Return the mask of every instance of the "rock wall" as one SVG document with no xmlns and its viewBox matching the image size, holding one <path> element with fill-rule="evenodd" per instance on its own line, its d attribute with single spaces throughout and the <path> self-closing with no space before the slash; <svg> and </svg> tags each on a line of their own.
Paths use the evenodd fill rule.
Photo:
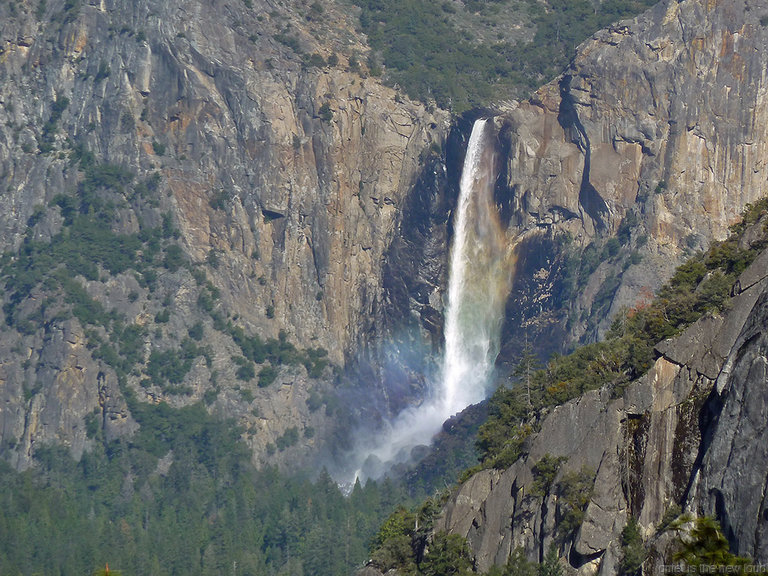
<svg viewBox="0 0 768 576">
<path fill-rule="evenodd" d="M 170 214 L 186 256 L 217 288 L 225 318 L 264 338 L 277 338 L 280 333 L 299 348 L 325 348 L 333 364 L 342 368 L 376 332 L 383 306 L 382 262 L 393 240 L 405 198 L 417 182 L 421 162 L 430 147 L 439 150 L 448 128 L 448 115 L 405 100 L 357 65 L 368 49 L 357 39 L 352 14 L 332 4 L 311 12 L 300 2 L 276 6 L 262 2 L 172 3 L 52 0 L 42 3 L 25 1 L 0 5 L 0 249 L 17 250 L 36 207 L 46 207 L 57 193 L 72 191 L 80 178 L 72 150 L 87 150 L 100 162 L 128 167 L 141 178 L 156 174 L 161 178 L 152 209 L 142 213 L 124 209 L 116 225 L 122 233 L 137 232 L 139 221 L 160 224 L 161 214 Z M 83 417 L 92 412 L 128 415 L 118 400 L 114 408 L 100 396 L 119 397 L 114 371 L 91 356 L 74 324 L 26 336 L 6 330 L 0 342 L 1 443 L 21 465 L 30 459 L 35 444 L 55 441 L 71 446 L 75 457 L 88 445 Z M 189 398 L 170 397 L 138 388 L 139 376 L 129 375 L 128 382 L 145 400 L 181 403 L 200 400 L 213 386 L 224 389 L 211 409 L 235 416 L 245 428 L 256 458 L 264 457 L 266 447 L 290 426 L 325 428 L 320 415 L 307 411 L 308 388 L 321 386 L 300 372 L 283 371 L 277 385 L 264 391 L 246 383 L 255 401 L 241 401 L 231 357 L 240 353 L 231 340 L 218 333 L 207 338 L 215 351 L 211 367 L 199 361 L 185 382 L 193 391 Z M 126 316 L 126 323 L 151 324 L 155 305 L 128 274 L 110 280 L 111 286 L 89 283 L 90 296 Z M 173 313 L 165 337 L 182 334 L 198 320 L 209 322 L 196 306 L 198 294 L 191 277 L 182 270 L 161 280 Z M 38 239 L 44 242 L 59 230 L 62 222 L 49 213 Z M 145 354 L 165 343 L 150 335 Z M 316 441 L 302 441 L 304 452 L 312 453 Z"/>
<path fill-rule="evenodd" d="M 510 299 L 515 302 L 539 291 L 542 295 L 518 320 L 545 347 L 553 329 L 564 331 L 569 341 L 591 340 L 606 332 L 612 315 L 652 294 L 691 250 L 706 248 L 712 240 L 723 239 L 745 206 L 768 193 L 765 160 L 768 145 L 766 79 L 768 29 L 764 26 L 768 3 L 688 0 L 663 2 L 635 20 L 621 22 L 598 33 L 579 47 L 574 61 L 559 79 L 543 87 L 529 100 L 500 113 L 507 125 L 500 136 L 507 158 L 497 196 L 510 221 L 510 226 L 532 236 L 561 237 L 565 232 L 584 262 L 583 248 L 591 243 L 601 250 L 610 236 L 617 235 L 627 251 L 602 253 L 564 311 L 558 291 L 548 290 L 565 271 L 550 248 L 548 258 L 539 258 L 539 282 L 532 289 L 519 282 Z M 508 343 L 521 338 L 520 329 L 510 325 L 505 336 Z M 541 327 L 541 313 L 552 317 Z M 536 245 L 547 252 L 547 242 Z"/>
<path fill-rule="evenodd" d="M 414 104 L 394 101 L 396 94 L 379 83 L 346 71 L 346 58 L 337 67 L 306 67 L 299 55 L 272 38 L 282 26 L 290 29 L 306 51 L 330 52 L 336 45 L 332 37 L 320 42 L 309 36 L 309 24 L 288 10 L 263 18 L 269 7 L 218 4 L 201 18 L 202 5 L 84 4 L 70 22 L 62 14 L 63 2 L 50 2 L 40 22 L 30 13 L 7 21 L 3 35 L 3 134 L 2 164 L 7 186 L 0 225 L 7 248 L 18 245 L 35 204 L 48 200 L 72 178 L 66 160 L 24 151 L 26 141 L 34 142 L 57 97 L 70 99 L 55 140 L 61 149 L 65 138 L 71 138 L 107 161 L 160 173 L 169 195 L 163 204 L 173 209 L 185 247 L 195 263 L 204 261 L 212 249 L 221 261 L 214 278 L 231 307 L 263 333 L 274 335 L 283 328 L 300 344 L 323 344 L 338 363 L 358 343 L 379 306 L 382 256 L 391 241 L 397 212 L 416 177 L 420 154 L 434 141 L 439 147 L 447 118 Z M 263 310 L 273 304 L 276 321 L 268 323 Z M 352 24 L 344 17 L 336 34 L 342 35 Z M 345 47 L 350 57 L 362 46 Z M 210 207 L 215 196 L 221 209 Z M 318 112 L 327 103 L 327 117 Z M 314 24 L 331 31 L 329 23 Z"/>
<path fill-rule="evenodd" d="M 621 556 L 620 535 L 630 512 L 638 521 L 645 539 L 651 540 L 666 511 L 674 504 L 698 514 L 718 515 L 736 552 L 763 563 L 768 559 L 765 543 L 765 447 L 756 440 L 765 426 L 763 408 L 766 398 L 765 343 L 760 327 L 768 320 L 768 250 L 741 275 L 731 308 L 724 315 L 704 317 L 679 336 L 656 346 L 659 357 L 649 372 L 627 388 L 623 398 L 612 398 L 606 390 L 590 392 L 551 411 L 540 424 L 540 430 L 529 443 L 526 455 L 506 470 L 484 470 L 469 478 L 452 497 L 435 527 L 467 537 L 481 570 L 504 563 L 514 549 L 522 547 L 531 560 L 541 561 L 550 544 L 557 542 L 561 553 L 579 574 L 616 574 Z M 564 517 L 564 504 L 554 489 L 543 495 L 536 492 L 533 468 L 546 456 L 564 458 L 552 485 L 560 483 L 569 474 L 584 472 L 594 483 L 581 525 L 570 541 L 555 540 L 557 524 Z"/>
<path fill-rule="evenodd" d="M 52 0 L 0 5 L 0 232 L 2 250 L 19 248 L 35 210 L 78 185 L 75 150 L 88 150 L 100 161 L 132 168 L 141 179 L 156 173 L 161 181 L 150 211 L 123 210 L 116 225 L 126 233 L 170 213 L 186 255 L 219 291 L 225 319 L 266 338 L 282 334 L 300 348 L 323 347 L 336 366 L 362 365 L 357 379 L 381 390 L 392 410 L 398 410 L 422 390 L 431 352 L 441 345 L 442 289 L 462 138 L 469 133 L 469 115 L 450 127 L 447 113 L 410 102 L 359 67 L 368 50 L 355 32 L 354 14 L 330 2 L 314 12 L 302 3 L 180 1 L 172 3 Z M 527 334 L 544 351 L 599 336 L 619 308 L 636 304 L 656 289 L 688 251 L 722 237 L 745 204 L 765 194 L 766 99 L 765 2 L 664 2 L 642 17 L 601 32 L 584 44 L 567 72 L 526 101 L 494 110 L 504 161 L 496 197 L 511 237 L 519 240 L 516 282 L 508 303 L 501 362 L 513 363 Z M 36 442 L 63 441 L 77 454 L 88 445 L 83 417 L 95 411 L 128 432 L 134 425 L 119 400 L 115 373 L 88 352 L 76 326 L 51 324 L 32 335 L 5 332 L 0 342 L 0 379 L 6 406 L 0 414 L 1 445 L 27 462 Z M 197 402 L 217 384 L 223 391 L 211 409 L 237 416 L 258 459 L 289 426 L 324 428 L 321 415 L 308 412 L 309 387 L 330 388 L 330 373 L 321 384 L 300 372 L 283 371 L 275 389 L 245 388 L 256 399 L 242 402 L 232 357 L 240 353 L 230 337 L 214 333 L 209 340 L 215 351 L 210 366 L 199 360 L 185 383 L 193 392 L 186 400 L 139 389 L 140 376 L 130 375 L 128 383 L 147 401 Z M 158 308 L 127 273 L 106 283 L 89 283 L 89 294 L 136 323 L 149 325 Z M 161 281 L 175 312 L 163 334 L 179 335 L 200 320 L 192 278 L 181 271 Z M 63 410 L 53 391 L 58 366 L 65 374 L 75 365 L 83 404 Z M 621 240 L 621 251 L 597 259 L 593 269 L 578 264 L 591 244 L 600 256 L 613 236 Z M 43 242 L 58 232 L 62 223 L 52 209 L 35 231 Z M 164 344 L 149 336 L 145 355 Z M 380 370 L 387 362 L 396 366 L 394 378 Z"/>
<path fill-rule="evenodd" d="M 716 381 L 715 414 L 713 423 L 700 453 L 701 465 L 693 479 L 687 500 L 691 509 L 717 515 L 729 540 L 740 555 L 745 555 L 765 563 L 768 558 L 768 516 L 766 512 L 766 473 L 768 462 L 765 443 L 761 441 L 765 432 L 766 390 L 768 379 L 765 368 L 767 352 L 764 328 L 768 314 L 768 295 L 764 290 L 754 306 Z M 763 257 L 761 266 L 748 281 L 763 282 L 768 272 L 768 258 Z"/>
</svg>

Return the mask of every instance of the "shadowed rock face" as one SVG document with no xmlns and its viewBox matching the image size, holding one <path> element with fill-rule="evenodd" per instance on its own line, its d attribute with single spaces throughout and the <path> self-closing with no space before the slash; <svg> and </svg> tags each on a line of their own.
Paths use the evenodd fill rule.
<svg viewBox="0 0 768 576">
<path fill-rule="evenodd" d="M 551 248 L 549 258 L 540 260 L 539 286 L 544 292 L 535 305 L 517 312 L 533 339 L 541 331 L 540 344 L 545 347 L 555 329 L 564 331 L 568 341 L 590 340 L 606 332 L 612 315 L 624 306 L 634 306 L 646 293 L 654 292 L 689 250 L 705 248 L 712 240 L 722 239 L 745 206 L 768 193 L 765 163 L 768 141 L 767 123 L 762 120 L 768 113 L 764 73 L 768 60 L 768 29 L 760 23 L 768 12 L 767 3 L 695 1 L 663 2 L 635 20 L 623 22 L 598 33 L 579 48 L 577 56 L 561 78 L 541 88 L 528 100 L 501 114 L 506 124 L 501 134 L 502 145 L 508 153 L 497 195 L 505 207 L 511 226 L 530 237 L 536 251 L 547 246 L 553 236 L 569 233 L 577 253 L 591 242 L 599 244 L 617 233 L 627 249 L 637 253 L 631 262 L 605 257 L 573 294 L 567 294 L 570 319 L 563 311 L 563 286 L 557 284 L 564 263 Z M 528 275 L 517 273 L 510 306 L 521 299 L 531 300 Z M 510 356 L 522 338 L 519 329 L 508 325 L 505 337 Z"/>
<path fill-rule="evenodd" d="M 737 354 L 731 354 L 717 381 L 717 389 L 722 406 L 710 434 L 710 442 L 703 453 L 702 466 L 694 483 L 690 501 L 699 509 L 717 513 L 727 536 L 739 554 L 746 555 L 764 562 L 768 559 L 768 515 L 766 511 L 766 471 L 768 467 L 768 450 L 764 441 L 766 430 L 767 397 L 766 346 L 765 325 L 768 318 L 768 294 L 763 293 L 739 338 L 740 344 Z"/>
</svg>

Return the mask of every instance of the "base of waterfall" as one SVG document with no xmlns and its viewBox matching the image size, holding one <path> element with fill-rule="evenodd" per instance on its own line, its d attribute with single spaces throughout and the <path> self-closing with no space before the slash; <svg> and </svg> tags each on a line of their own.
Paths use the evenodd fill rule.
<svg viewBox="0 0 768 576">
<path fill-rule="evenodd" d="M 496 156 L 496 130 L 492 119 L 480 119 L 475 122 L 468 143 L 461 176 L 459 195 L 454 213 L 454 231 L 451 245 L 444 313 L 444 347 L 441 371 L 422 403 L 400 413 L 372 439 L 359 438 L 351 466 L 355 468 L 353 480 L 383 477 L 395 465 L 413 462 L 413 448 L 429 445 L 446 420 L 469 406 L 486 398 L 499 347 L 501 325 L 512 278 L 514 242 L 510 242 L 500 219 L 494 196 L 497 175 Z"/>
</svg>

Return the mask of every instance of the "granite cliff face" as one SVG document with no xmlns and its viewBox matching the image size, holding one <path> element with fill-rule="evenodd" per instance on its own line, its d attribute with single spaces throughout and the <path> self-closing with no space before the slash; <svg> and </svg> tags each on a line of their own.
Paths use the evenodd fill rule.
<svg viewBox="0 0 768 576">
<path fill-rule="evenodd" d="M 145 400 L 165 399 L 177 405 L 201 399 L 208 390 L 220 392 L 210 409 L 239 419 L 258 459 L 290 427 L 326 429 L 322 415 L 307 408 L 309 389 L 326 390 L 331 370 L 311 381 L 303 369 L 281 369 L 276 385 L 263 389 L 235 377 L 238 346 L 200 310 L 200 297 L 215 294 L 220 317 L 252 335 L 285 340 L 299 348 L 324 349 L 330 362 L 341 368 L 373 334 L 382 304 L 382 259 L 392 240 L 405 197 L 417 179 L 420 160 L 431 146 L 439 151 L 448 117 L 402 99 L 375 79 L 366 78 L 357 62 L 367 50 L 355 37 L 350 15 L 338 7 L 225 2 L 209 3 L 85 2 L 4 3 L 0 8 L 0 166 L 2 181 L 0 224 L 3 251 L 15 251 L 23 244 L 34 213 L 34 241 L 47 242 L 61 230 L 62 220 L 52 198 L 74 191 L 83 179 L 82 154 L 91 155 L 97 164 L 129 168 L 137 181 L 154 178 L 152 198 L 141 206 L 129 201 L 112 223 L 117 233 L 130 234 L 169 217 L 188 266 L 159 275 L 163 306 L 171 309 L 170 320 L 152 322 L 162 306 L 130 273 L 109 275 L 84 283 L 89 296 L 124 317 L 125 324 L 146 327 L 140 365 L 146 363 L 152 351 L 166 349 L 200 321 L 213 356 L 197 358 L 185 379 L 186 394 L 168 394 L 154 387 L 139 387 L 141 367 L 127 376 L 127 384 Z M 107 435 L 126 433 L 135 428 L 110 365 L 93 357 L 82 325 L 41 312 L 42 328 L 23 334 L 6 324 L 0 344 L 1 443 L 20 468 L 28 463 L 36 445 L 60 441 L 77 457 L 88 444 L 84 417 L 96 412 Z M 17 308 L 24 315 L 35 308 L 35 295 Z M 293 452 L 311 450 L 316 441 L 306 437 Z"/>
<path fill-rule="evenodd" d="M 712 239 L 723 239 L 745 204 L 766 195 L 766 109 L 765 72 L 767 61 L 765 19 L 768 7 L 764 2 L 663 2 L 635 20 L 622 22 L 600 32 L 580 46 L 576 58 L 560 78 L 540 89 L 532 98 L 501 114 L 506 124 L 500 133 L 500 144 L 507 158 L 496 195 L 515 234 L 523 234 L 516 285 L 510 298 L 505 336 L 510 357 L 519 346 L 522 325 L 541 342 L 590 340 L 605 333 L 614 314 L 623 307 L 636 305 L 656 289 L 691 250 L 706 248 Z M 577 257 L 576 262 L 559 256 L 564 242 Z M 622 249 L 611 243 L 610 237 L 619 238 Z"/>
<path fill-rule="evenodd" d="M 53 103 L 63 97 L 70 101 L 52 138 L 56 150 L 64 149 L 67 136 L 109 161 L 160 172 L 167 195 L 162 205 L 173 209 L 184 249 L 197 264 L 213 250 L 219 258 L 216 279 L 225 299 L 260 330 L 274 335 L 284 327 L 298 343 L 316 342 L 327 347 L 337 362 L 353 349 L 367 329 L 357 320 L 374 316 L 381 255 L 390 243 L 398 206 L 413 183 L 420 154 L 444 132 L 446 116 L 432 116 L 417 105 L 396 102 L 394 92 L 346 70 L 346 61 L 334 67 L 307 67 L 297 53 L 272 38 L 285 29 L 305 50 L 328 55 L 341 39 L 306 35 L 310 26 L 342 36 L 352 24 L 329 23 L 341 14 L 325 14 L 311 25 L 292 12 L 267 14 L 267 7 L 216 6 L 203 18 L 200 5 L 190 4 L 165 6 L 86 4 L 76 9 L 49 3 L 40 22 L 30 12 L 7 20 L 4 32 L 4 172 L 7 185 L 1 226 L 9 248 L 19 244 L 34 206 L 65 186 L 72 170 L 55 155 L 36 155 L 36 130 L 50 115 Z M 364 48 L 351 42 L 342 46 L 349 58 Z M 273 303 L 275 322 L 266 322 L 262 309 Z M 269 280 L 262 287 L 251 276 Z"/>
</svg>

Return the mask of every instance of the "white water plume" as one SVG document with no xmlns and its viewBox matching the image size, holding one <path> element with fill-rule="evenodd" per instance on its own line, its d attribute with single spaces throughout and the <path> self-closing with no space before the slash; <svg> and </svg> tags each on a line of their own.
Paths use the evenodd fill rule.
<svg viewBox="0 0 768 576">
<path fill-rule="evenodd" d="M 476 121 L 469 141 L 460 184 L 460 191 L 454 218 L 454 231 L 450 259 L 444 334 L 445 338 L 444 357 L 439 381 L 434 383 L 427 398 L 419 406 L 404 410 L 376 440 L 374 445 L 360 451 L 367 457 L 367 464 L 355 474 L 359 477 L 376 477 L 396 463 L 408 461 L 412 447 L 429 443 L 444 421 L 465 408 L 485 398 L 499 348 L 500 332 L 506 298 L 510 290 L 512 248 L 500 223 L 493 197 L 496 163 L 492 121 L 481 119 Z"/>
<path fill-rule="evenodd" d="M 500 223 L 493 197 L 495 178 L 495 146 L 486 144 L 489 121 L 482 119 L 476 122 L 470 140 L 462 174 L 459 199 L 454 226 L 454 236 L 449 273 L 448 300 L 445 316 L 445 341 L 440 400 L 442 411 L 447 417 L 485 398 L 488 384 L 499 348 L 500 329 L 510 282 L 509 245 Z"/>
</svg>

